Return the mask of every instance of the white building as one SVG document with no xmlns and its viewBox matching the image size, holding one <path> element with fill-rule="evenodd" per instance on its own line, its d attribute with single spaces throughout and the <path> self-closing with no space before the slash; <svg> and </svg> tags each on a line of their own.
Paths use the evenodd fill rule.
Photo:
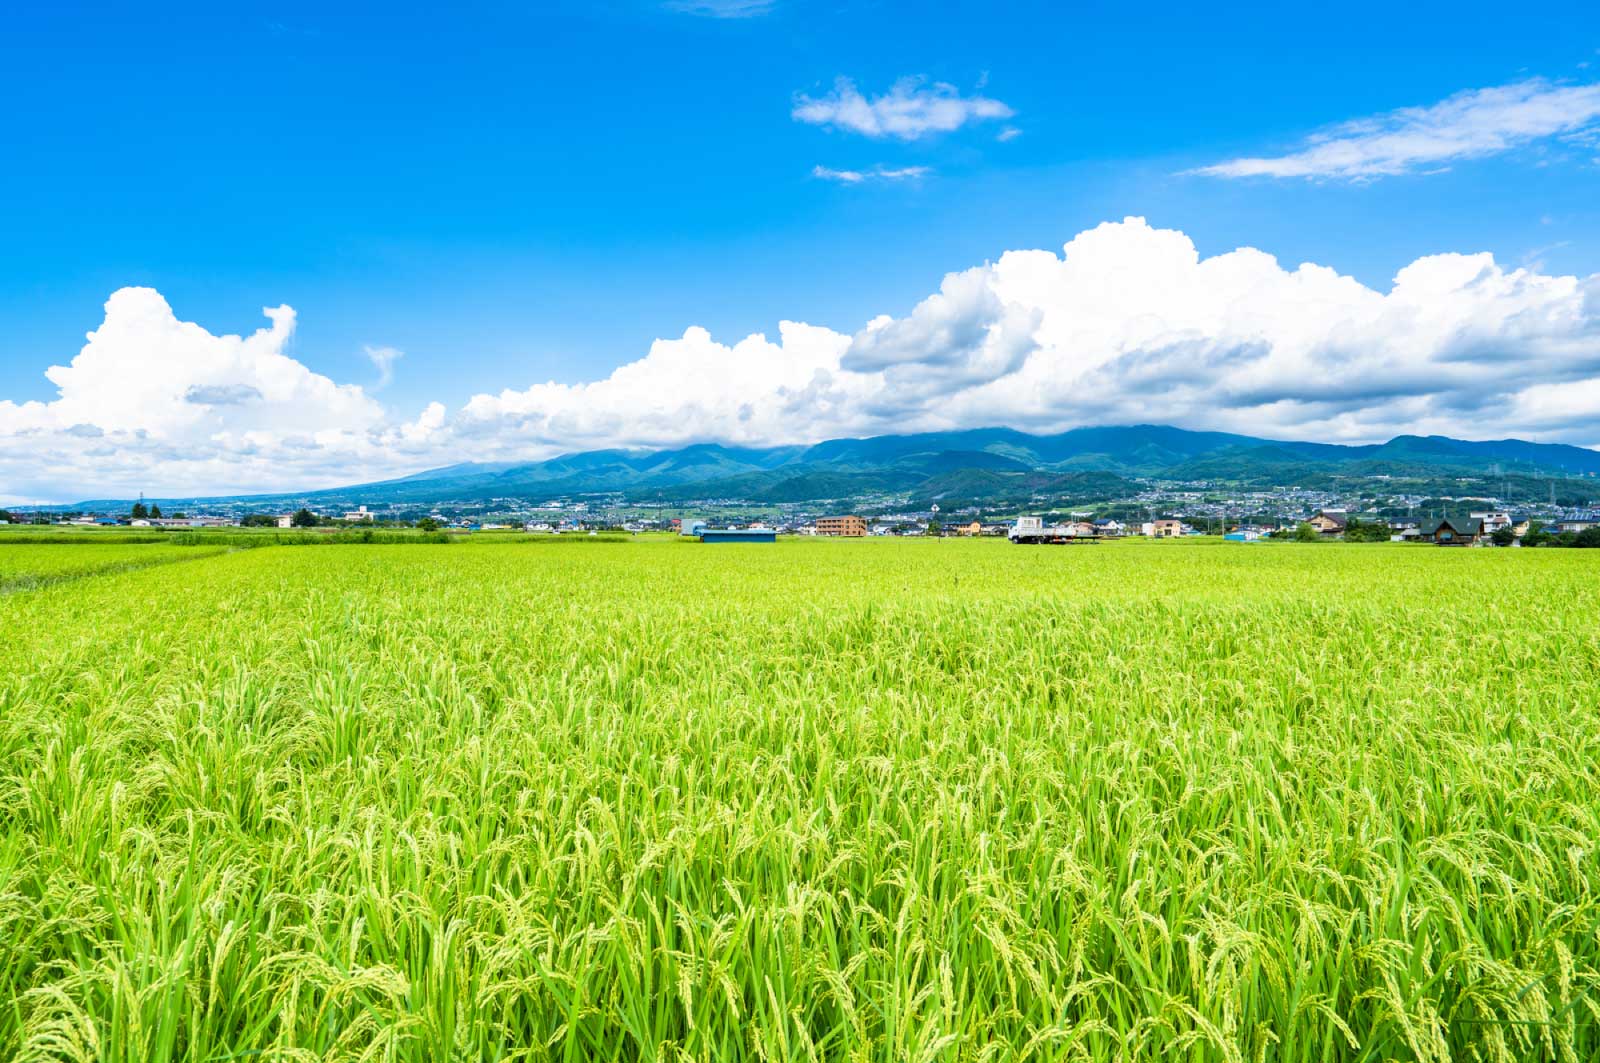
<svg viewBox="0 0 1600 1063">
<path fill-rule="evenodd" d="M 1509 513 L 1498 511 L 1482 511 L 1469 513 L 1470 518 L 1482 520 L 1483 524 L 1482 530 L 1484 535 L 1491 535 L 1503 528 L 1511 527 L 1512 521 Z"/>
</svg>

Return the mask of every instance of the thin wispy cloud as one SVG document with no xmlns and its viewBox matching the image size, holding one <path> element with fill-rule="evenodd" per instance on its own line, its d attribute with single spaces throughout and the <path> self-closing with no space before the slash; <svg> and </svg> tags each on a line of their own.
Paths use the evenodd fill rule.
<svg viewBox="0 0 1600 1063">
<path fill-rule="evenodd" d="M 739 19 L 756 17 L 770 13 L 776 5 L 776 0 L 666 0 L 663 6 L 668 10 L 680 13 L 720 19 Z"/>
<path fill-rule="evenodd" d="M 1015 113 L 1011 107 L 996 99 L 979 95 L 964 96 L 953 85 L 914 78 L 901 79 L 885 94 L 869 98 L 863 95 L 849 78 L 839 78 L 832 92 L 820 97 L 797 96 L 791 115 L 796 121 L 843 130 L 874 138 L 890 137 L 910 141 L 934 134 L 954 131 L 969 123 L 1009 119 Z"/>
<path fill-rule="evenodd" d="M 922 178 L 932 172 L 927 166 L 914 166 L 895 168 L 876 167 L 866 170 L 834 169 L 818 165 L 812 169 L 812 177 L 844 184 L 859 184 L 872 181 L 898 181 Z"/>
<path fill-rule="evenodd" d="M 1500 154 L 1549 138 L 1584 140 L 1593 135 L 1600 120 L 1600 84 L 1564 85 L 1537 78 L 1500 86 L 1463 91 L 1431 106 L 1406 108 L 1341 124 L 1309 137 L 1302 148 L 1284 155 L 1237 158 L 1187 171 L 1193 174 L 1226 178 L 1260 177 L 1363 180 L 1446 168 L 1454 162 Z"/>
<path fill-rule="evenodd" d="M 394 364 L 403 356 L 403 352 L 395 348 L 386 346 L 365 346 L 364 353 L 379 372 L 379 379 L 373 390 L 385 388 L 392 382 L 394 375 Z"/>
</svg>

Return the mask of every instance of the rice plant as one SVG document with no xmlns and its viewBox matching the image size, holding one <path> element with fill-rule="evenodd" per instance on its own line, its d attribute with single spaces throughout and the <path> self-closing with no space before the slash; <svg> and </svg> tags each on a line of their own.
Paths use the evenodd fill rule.
<svg viewBox="0 0 1600 1063">
<path fill-rule="evenodd" d="M 0 1058 L 24 1060 L 1271 1060 L 1590 1060 L 1600 1051 L 1600 572 L 1583 552 L 1151 544 L 1027 550 L 992 541 L 801 542 L 712 548 L 645 540 L 596 551 L 430 546 L 238 551 L 0 596 Z"/>
</svg>

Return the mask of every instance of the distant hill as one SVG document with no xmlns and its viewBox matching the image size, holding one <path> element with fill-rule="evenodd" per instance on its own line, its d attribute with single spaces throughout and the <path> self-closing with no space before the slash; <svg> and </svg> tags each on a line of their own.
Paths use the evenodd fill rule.
<svg viewBox="0 0 1600 1063">
<path fill-rule="evenodd" d="M 1445 481 L 1455 477 L 1600 475 L 1600 452 L 1573 446 L 1515 440 L 1469 441 L 1437 436 L 1400 436 L 1382 444 L 1356 446 L 1276 440 L 1155 425 L 1080 428 L 1047 436 L 1000 428 L 828 440 L 812 445 L 748 448 L 709 443 L 667 450 L 601 450 L 575 453 L 537 462 L 461 463 L 390 480 L 298 494 L 155 500 L 164 506 L 243 501 L 267 507 L 295 504 L 448 504 L 510 499 L 533 501 L 615 491 L 634 501 L 690 502 L 713 499 L 776 503 L 842 499 L 906 493 L 917 499 L 961 503 L 1060 498 L 1110 497 L 1134 490 L 1130 477 L 1267 485 L 1324 483 L 1335 477 L 1387 477 Z M 79 509 L 110 508 L 122 501 L 80 502 Z"/>
</svg>

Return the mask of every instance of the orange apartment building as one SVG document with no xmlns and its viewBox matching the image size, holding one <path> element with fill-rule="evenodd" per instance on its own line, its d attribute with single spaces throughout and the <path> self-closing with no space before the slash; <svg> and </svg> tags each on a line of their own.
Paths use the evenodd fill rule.
<svg viewBox="0 0 1600 1063">
<path fill-rule="evenodd" d="M 863 537 L 867 535 L 867 525 L 863 518 L 852 515 L 819 518 L 816 522 L 816 531 L 817 535 L 852 537 Z"/>
</svg>

